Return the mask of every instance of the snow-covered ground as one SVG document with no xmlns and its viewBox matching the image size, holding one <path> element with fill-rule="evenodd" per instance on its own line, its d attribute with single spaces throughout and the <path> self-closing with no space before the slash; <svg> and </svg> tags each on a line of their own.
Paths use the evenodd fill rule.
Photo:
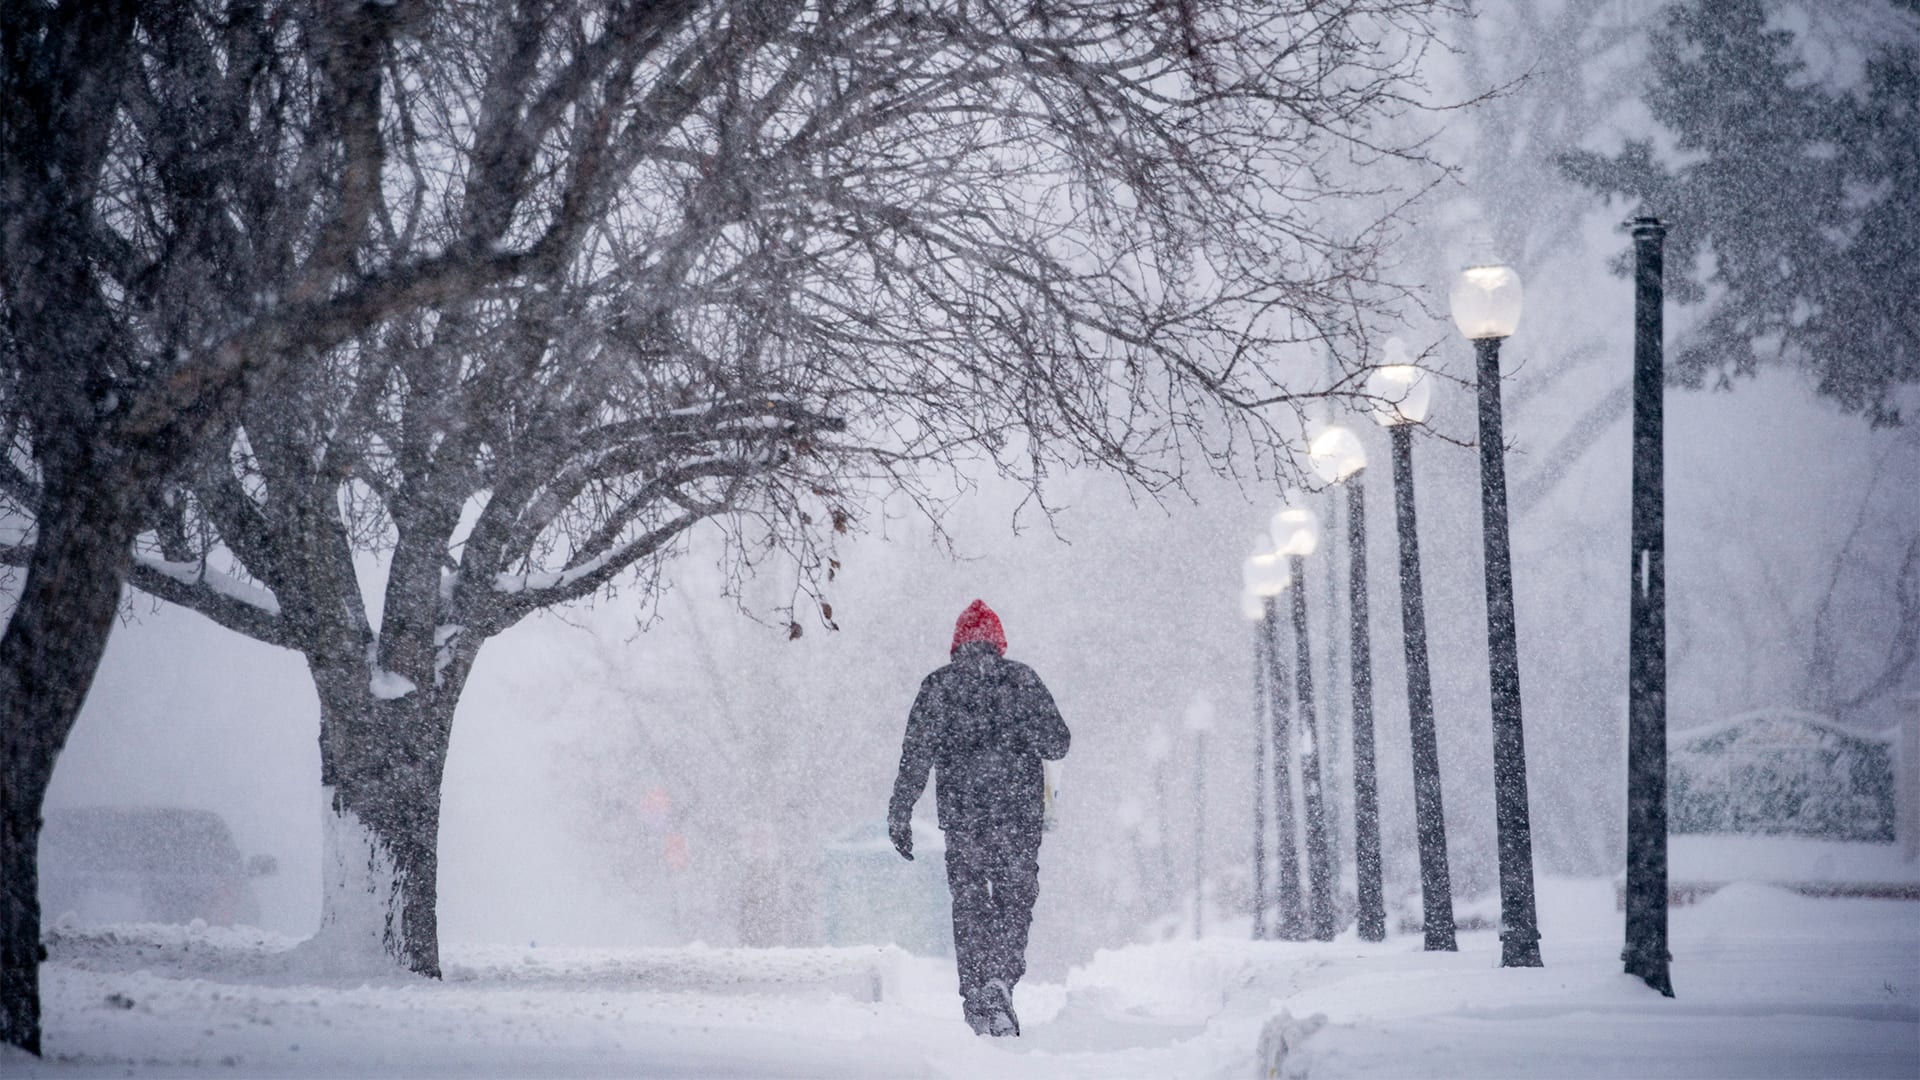
<svg viewBox="0 0 1920 1080">
<path fill-rule="evenodd" d="M 793 950 L 448 948 L 445 981 L 313 974 L 323 968 L 287 939 L 247 930 L 138 926 L 56 932 L 44 972 L 46 1060 L 9 1052 L 0 1061 L 6 1076 L 555 1076 L 1456 1077 L 1920 1077 L 1920 903 L 1811 897 L 1740 883 L 1671 913 L 1676 999 L 1666 1001 L 1619 972 L 1621 922 L 1610 881 L 1542 883 L 1543 970 L 1499 970 L 1492 932 L 1462 933 L 1459 954 L 1422 954 L 1417 936 L 1398 936 L 1381 945 L 1257 943 L 1224 936 L 1106 950 L 1059 983 L 1021 985 L 1016 998 L 1027 1034 L 1016 1041 L 975 1038 L 960 1021 L 950 964 L 885 947 Z"/>
</svg>

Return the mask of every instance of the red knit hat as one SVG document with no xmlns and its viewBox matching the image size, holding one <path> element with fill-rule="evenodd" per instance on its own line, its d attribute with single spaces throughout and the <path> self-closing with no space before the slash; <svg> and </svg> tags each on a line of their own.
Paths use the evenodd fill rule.
<svg viewBox="0 0 1920 1080">
<path fill-rule="evenodd" d="M 1007 644 L 1003 628 L 999 618 L 982 600 L 976 599 L 961 613 L 957 621 L 950 653 L 956 652 L 962 645 L 974 642 L 987 642 L 992 644 L 999 655 L 1004 656 Z"/>
</svg>

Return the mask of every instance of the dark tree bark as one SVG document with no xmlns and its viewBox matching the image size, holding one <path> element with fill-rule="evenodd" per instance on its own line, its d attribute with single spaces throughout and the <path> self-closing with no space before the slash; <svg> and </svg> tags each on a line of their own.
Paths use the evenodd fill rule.
<svg viewBox="0 0 1920 1080">
<path fill-rule="evenodd" d="M 39 928 L 37 849 L 45 793 L 105 647 L 141 513 L 127 491 L 142 479 L 135 466 L 151 445 L 117 447 L 97 441 L 118 403 L 84 380 L 85 367 L 63 367 L 57 358 L 118 345 L 97 305 L 73 305 L 73 298 L 92 296 L 92 273 L 69 240 L 90 222 L 89 195 L 106 154 L 115 67 L 127 50 L 135 16 L 132 3 L 69 4 L 47 13 L 19 3 L 0 9 L 0 285 L 9 357 L 40 361 L 44 378 L 23 381 L 15 407 L 50 430 L 40 447 L 41 490 L 36 491 L 37 541 L 28 560 L 25 582 L 0 645 L 0 889 L 0 1039 L 38 1054 L 40 1045 L 39 964 L 44 955 Z M 100 67 L 80 62 L 90 52 Z"/>
<path fill-rule="evenodd" d="M 435 664 L 445 632 L 470 649 L 534 610 L 590 596 L 620 575 L 652 566 L 692 524 L 721 516 L 755 526 L 812 574 L 828 565 L 818 546 L 848 527 L 861 480 L 915 488 L 914 469 L 950 465 L 971 447 L 994 452 L 1016 431 L 1032 445 L 1031 483 L 1053 462 L 1107 465 L 1150 487 L 1178 481 L 1152 458 L 1163 441 L 1261 427 L 1266 406 L 1298 397 L 1241 360 L 1259 335 L 1228 312 L 1299 309 L 1321 337 L 1338 337 L 1371 253 L 1347 247 L 1330 282 L 1261 247 L 1297 224 L 1270 220 L 1216 170 L 1238 155 L 1285 155 L 1344 124 L 1341 111 L 1293 113 L 1298 144 L 1276 136 L 1268 98 L 1304 72 L 1282 65 L 1261 86 L 1213 86 L 1165 36 L 1117 32 L 1099 19 L 1068 33 L 1086 14 L 1013 12 L 974 26 L 937 7 L 916 15 L 836 8 L 809 23 L 798 4 L 761 8 L 747 21 L 726 5 L 699 5 L 693 32 L 639 79 L 655 129 L 621 152 L 638 197 L 621 212 L 658 227 L 596 226 L 576 236 L 582 252 L 484 294 L 435 305 L 433 320 L 392 320 L 324 359 L 326 390 L 296 387 L 247 409 L 238 453 L 216 457 L 181 502 L 180 536 L 209 521 L 243 570 L 278 597 L 287 628 L 326 627 L 321 647 L 291 633 L 321 684 L 332 796 L 342 835 L 374 834 L 406 883 L 373 886 L 388 897 L 426 895 L 430 865 L 386 803 L 433 815 L 417 780 L 438 770 L 459 690 Z M 1060 250 L 1106 243 L 1123 260 L 1219 242 L 1223 258 L 1260 269 L 1222 296 L 1146 298 L 1137 285 L 1062 262 Z M 1081 149 L 1037 167 L 1085 184 L 1104 221 L 1068 223 L 1007 198 L 1009 160 L 1047 154 L 1006 125 Z M 394 545 L 381 624 L 358 612 L 347 547 L 371 533 Z M 430 949 L 400 945 L 427 921 L 425 915 L 383 917 L 383 949 L 424 972 Z M 194 607 L 231 608 L 217 590 L 137 571 L 165 595 Z M 1139 96 L 1139 79 L 1185 80 L 1191 96 L 1155 103 Z M 387 671 L 416 688 L 398 699 L 366 700 L 366 684 Z M 1364 71 L 1348 107 L 1376 105 L 1386 68 Z M 1128 350 L 1140 375 L 1121 377 L 1088 332 Z M 1259 33 L 1278 33 L 1285 18 L 1252 6 L 1235 15 Z M 1145 213 L 1109 200 L 1109 184 L 1129 185 Z M 493 78 L 504 89 L 520 78 L 511 53 Z M 928 130 L 913 118 L 947 111 L 955 126 Z M 329 889 L 345 913 L 363 886 Z M 418 767 L 384 771 L 374 748 Z M 487 214 L 484 186 L 465 195 L 475 214 Z M 1227 53 L 1249 45 L 1224 36 L 1208 45 Z M 1167 13 L 1141 8 L 1140 26 L 1157 25 Z M 413 735 L 374 729 L 385 723 L 422 727 Z M 1201 371 L 1195 357 L 1233 357 Z M 316 418 L 316 397 L 338 402 Z"/>
<path fill-rule="evenodd" d="M 654 565 L 695 522 L 732 515 L 818 578 L 862 484 L 920 490 L 916 472 L 983 452 L 1033 488 L 1062 465 L 1111 467 L 1152 491 L 1178 485 L 1189 460 L 1225 465 L 1235 448 L 1262 447 L 1257 472 L 1292 472 L 1271 408 L 1353 396 L 1371 321 L 1399 292 L 1379 271 L 1384 223 L 1343 235 L 1313 202 L 1376 194 L 1296 186 L 1336 157 L 1424 161 L 1418 149 L 1382 145 L 1367 124 L 1400 109 L 1426 27 L 1432 0 L 1398 0 L 1325 14 L 1313 3 L 1025 5 L 913 9 L 680 1 L 577 10 L 573 5 L 146 5 L 130 63 L 97 64 L 93 30 L 46 63 L 13 63 L 50 36 L 7 31 L 8 71 L 55 71 L 104 86 L 94 146 L 45 121 L 96 161 L 64 174 L 78 211 L 49 226 L 48 249 L 72 253 L 71 273 L 29 254 L 7 264 L 8 359 L 22 368 L 29 442 L 45 477 L 58 473 L 57 424 L 32 399 L 50 372 L 84 371 L 65 407 L 78 418 L 121 393 L 128 436 L 165 436 L 166 454 L 110 497 L 144 496 L 193 468 L 141 524 L 131 574 L 140 587 L 306 656 L 321 694 L 331 823 L 372 855 L 380 954 L 432 974 L 438 786 L 458 695 L 479 645 L 526 615 Z M 1286 386 L 1252 357 L 1305 340 L 1332 345 L 1347 375 L 1323 387 Z M 22 317 L 42 293 L 116 348 L 50 347 Z M 351 550 L 393 545 L 381 625 L 361 610 Z M 8 18 L 79 21 L 91 5 L 7 6 Z M 48 184 L 3 164 L 8 200 Z M 1077 193 L 1071 214 L 1032 184 L 1039 175 Z"/>
<path fill-rule="evenodd" d="M 90 476 L 78 471 L 62 475 L 64 492 L 43 498 L 38 524 L 40 537 L 0 649 L 0 813 L 0 877 L 5 883 L 0 907 L 0 1039 L 39 1054 L 38 966 L 45 954 L 40 940 L 37 857 L 42 808 L 54 767 L 88 691 L 111 630 L 140 514 L 127 500 L 114 497 L 124 483 L 113 476 Z M 114 469 L 113 463 L 88 463 L 98 469 Z"/>
<path fill-rule="evenodd" d="M 437 932 L 437 852 L 442 780 L 460 686 L 451 679 L 429 692 L 388 699 L 370 692 L 365 660 L 344 670 L 313 671 L 321 702 L 321 759 L 327 855 L 320 930 L 310 945 L 363 961 L 396 960 L 414 972 L 436 978 L 440 973 Z M 379 914 L 376 922 L 364 921 L 367 912 Z"/>
<path fill-rule="evenodd" d="M 378 4 L 22 3 L 0 4 L 0 422 L 8 435 L 0 498 L 35 521 L 31 548 L 12 547 L 1 561 L 28 568 L 0 650 L 0 766 L 5 908 L 0 1038 L 38 1052 L 36 849 L 42 797 L 100 658 L 137 538 L 159 515 L 162 491 L 210 441 L 223 451 L 248 395 L 346 340 L 423 306 L 454 303 L 560 258 L 620 184 L 611 144 L 646 142 L 679 99 L 641 101 L 641 121 L 615 128 L 636 65 L 691 18 L 692 2 L 618 5 L 587 37 L 566 14 L 531 6 L 492 20 L 489 11 Z M 465 70 L 490 80 L 475 126 L 456 135 L 394 120 L 406 102 L 460 97 Z M 443 173 L 419 167 L 438 152 L 467 155 L 462 176 L 483 198 L 468 201 L 454 228 L 425 237 L 411 218 L 444 210 Z M 288 644 L 303 627 L 219 589 L 200 606 L 230 627 Z M 180 594 L 208 574 L 168 556 L 143 566 L 155 589 Z M 258 521 L 225 538 L 240 549 L 265 537 Z M 439 749 L 417 753 L 437 784 Z M 179 548 L 182 534 L 161 529 L 160 547 Z M 559 161 L 538 151 L 564 143 Z"/>
</svg>

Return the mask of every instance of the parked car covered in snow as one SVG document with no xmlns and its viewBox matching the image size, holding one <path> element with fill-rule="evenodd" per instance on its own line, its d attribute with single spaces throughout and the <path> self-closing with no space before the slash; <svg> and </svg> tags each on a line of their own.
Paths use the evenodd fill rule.
<svg viewBox="0 0 1920 1080">
<path fill-rule="evenodd" d="M 79 923 L 150 922 L 187 923 L 199 918 L 209 924 L 258 923 L 260 910 L 251 879 L 277 872 L 274 857 L 260 854 L 244 861 L 226 822 L 214 811 L 176 807 L 89 807 L 47 810 L 39 852 L 39 893 L 43 921 L 50 923 L 70 916 Z"/>
</svg>

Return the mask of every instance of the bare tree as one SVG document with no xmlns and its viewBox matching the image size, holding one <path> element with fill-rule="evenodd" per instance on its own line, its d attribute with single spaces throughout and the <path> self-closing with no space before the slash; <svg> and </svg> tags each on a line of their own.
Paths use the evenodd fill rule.
<svg viewBox="0 0 1920 1080">
<path fill-rule="evenodd" d="M 27 569 L 0 651 L 0 803 L 0 1038 L 37 1052 L 39 931 L 34 860 L 45 788 L 102 653 L 139 531 L 161 511 L 160 493 L 199 447 L 229 433 L 248 394 L 389 319 L 556 264 L 611 192 L 617 158 L 670 122 L 676 104 L 640 94 L 636 68 L 685 31 L 692 3 L 528 6 L 497 14 L 489 6 L 203 2 L 55 4 L 23 0 L 0 13 L 0 300 L 5 328 L 6 498 L 34 524 L 6 560 Z M 431 232 L 415 225 L 430 213 L 444 226 Z"/>
<path fill-rule="evenodd" d="M 142 588 L 306 655 L 321 693 L 323 766 L 338 866 L 326 920 L 420 972 L 437 972 L 434 853 L 440 776 L 459 692 L 482 643 L 527 614 L 656 566 L 696 521 L 727 519 L 744 545 L 794 556 L 816 591 L 833 569 L 823 544 L 854 523 L 863 492 L 917 486 L 923 470 L 986 455 L 1040 492 L 1048 472 L 1083 463 L 1116 469 L 1156 492 L 1196 467 L 1291 472 L 1294 420 L 1308 399 L 1357 395 L 1371 333 L 1397 298 L 1381 258 L 1398 225 L 1388 210 L 1341 229 L 1335 208 L 1394 204 L 1390 193 L 1342 182 L 1384 157 L 1420 161 L 1419 149 L 1378 143 L 1373 122 L 1402 108 L 1428 33 L 1429 0 L 1190 5 L 717 3 L 431 13 L 379 49 L 386 80 L 366 165 L 384 181 L 359 224 L 357 260 L 402 269 L 416 249 L 472 265 L 457 282 L 426 288 L 388 269 L 380 307 L 274 343 L 286 368 L 207 422 L 230 438 L 187 440 L 168 462 L 193 460 L 179 484 L 129 510 L 112 555 Z M 390 547 L 385 600 L 377 625 L 361 604 L 351 553 L 367 545 Z M 1340 358 L 1331 381 L 1280 361 L 1311 346 Z M 216 293 L 216 312 L 278 278 L 241 272 Z M 303 158 L 282 152 L 270 167 L 301 176 Z"/>
<path fill-rule="evenodd" d="M 1864 488 L 1852 523 L 1833 558 L 1810 621 L 1790 619 L 1787 625 L 1806 628 L 1808 657 L 1801 705 L 1846 721 L 1854 721 L 1908 682 L 1920 662 L 1920 533 L 1897 510 L 1890 516 L 1874 499 L 1884 480 L 1898 485 L 1898 476 L 1911 476 L 1910 464 L 1920 439 L 1909 434 L 1881 453 Z M 1869 658 L 1864 649 L 1843 647 L 1849 636 L 1836 629 L 1837 607 L 1846 606 L 1849 622 L 1863 622 L 1866 614 L 1861 598 L 1882 599 L 1890 596 L 1893 611 L 1876 612 L 1885 652 Z"/>
</svg>

